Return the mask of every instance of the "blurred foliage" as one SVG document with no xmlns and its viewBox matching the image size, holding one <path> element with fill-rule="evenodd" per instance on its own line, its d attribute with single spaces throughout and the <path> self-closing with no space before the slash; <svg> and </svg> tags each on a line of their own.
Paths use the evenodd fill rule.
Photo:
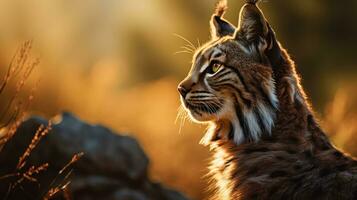
<svg viewBox="0 0 357 200">
<path fill-rule="evenodd" d="M 100 1 L 90 0 L 85 1 L 73 0 L 50 1 L 44 0 L 1 0 L 0 5 L 0 73 L 4 74 L 7 65 L 17 46 L 24 40 L 34 39 L 34 54 L 41 56 L 41 66 L 34 71 L 33 81 L 41 79 L 32 109 L 34 113 L 52 116 L 63 110 L 69 110 L 92 122 L 102 123 L 122 132 L 131 133 L 140 139 L 152 159 L 152 176 L 163 182 L 180 189 L 196 199 L 202 199 L 206 194 L 207 181 L 201 178 L 206 172 L 209 154 L 207 149 L 197 144 L 205 127 L 186 123 L 179 134 L 179 124 L 174 124 L 179 102 L 176 86 L 189 70 L 192 55 L 184 54 L 175 54 L 185 42 L 173 34 L 178 34 L 184 36 L 197 45 L 209 39 L 209 31 L 208 22 L 216 1 L 193 0 L 189 1 L 177 0 L 104 0 Z M 261 7 L 284 47 L 286 47 L 296 62 L 305 88 L 326 127 L 337 146 L 357 156 L 356 140 L 352 137 L 356 130 L 355 125 L 357 108 L 355 92 L 357 88 L 357 60 L 355 54 L 357 27 L 357 1 L 309 0 L 266 0 L 261 3 Z M 239 10 L 244 0 L 230 0 L 226 18 L 237 25 Z M 16 87 L 10 85 L 6 94 L 10 97 L 11 92 Z M 26 85 L 28 92 L 32 85 Z"/>
</svg>

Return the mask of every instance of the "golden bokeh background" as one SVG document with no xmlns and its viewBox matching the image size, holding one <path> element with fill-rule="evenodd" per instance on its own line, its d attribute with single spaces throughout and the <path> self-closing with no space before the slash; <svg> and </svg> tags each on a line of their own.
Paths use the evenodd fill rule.
<svg viewBox="0 0 357 200">
<path fill-rule="evenodd" d="M 150 175 L 156 180 L 182 191 L 194 199 L 203 199 L 207 194 L 207 181 L 204 177 L 209 159 L 209 150 L 198 144 L 205 127 L 187 122 L 183 124 L 175 121 L 179 104 L 179 98 L 176 88 L 179 81 L 184 78 L 189 69 L 192 55 L 177 53 L 186 42 L 174 34 L 182 35 L 196 45 L 209 39 L 209 31 L 208 22 L 216 1 L 212 0 L 100 0 L 52 0 L 1 0 L 0 5 L 0 75 L 3 75 L 9 62 L 17 47 L 24 41 L 29 39 L 33 40 L 33 56 L 40 57 L 41 63 L 34 71 L 30 80 L 25 87 L 26 94 L 40 78 L 34 101 L 31 108 L 31 113 L 51 117 L 63 111 L 70 111 L 86 121 L 103 124 L 120 133 L 132 135 L 138 139 L 151 159 Z M 302 0 L 271 0 L 261 2 L 261 7 L 277 34 L 279 40 L 289 51 L 296 62 L 305 88 L 317 113 L 335 144 L 350 154 L 357 156 L 356 134 L 357 128 L 357 60 L 356 56 L 357 34 L 357 1 L 318 0 L 314 1 Z M 244 0 L 230 0 L 226 18 L 236 25 L 239 11 Z M 9 97 L 15 87 L 14 82 L 4 97 Z M 0 102 L 5 102 L 7 98 L 1 97 Z"/>
</svg>

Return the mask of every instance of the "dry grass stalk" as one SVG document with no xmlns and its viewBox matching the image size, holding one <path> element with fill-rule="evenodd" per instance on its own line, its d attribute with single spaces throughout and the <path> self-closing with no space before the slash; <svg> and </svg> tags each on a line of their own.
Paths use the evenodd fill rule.
<svg viewBox="0 0 357 200">
<path fill-rule="evenodd" d="M 53 198 L 61 192 L 68 195 L 65 195 L 65 199 L 67 199 L 69 197 L 68 192 L 68 186 L 70 183 L 70 181 L 69 181 L 67 182 L 62 185 L 62 184 L 55 187 L 51 188 L 43 198 L 43 200 L 48 200 Z"/>
<path fill-rule="evenodd" d="M 3 112 L 0 111 L 0 121 L 7 121 L 4 123 L 0 124 L 0 129 L 3 133 L 0 136 L 0 152 L 5 144 L 13 137 L 24 120 L 26 115 L 25 110 L 27 111 L 34 97 L 34 92 L 36 91 L 38 83 L 31 90 L 31 91 L 24 104 L 21 100 L 18 100 L 20 93 L 25 85 L 26 82 L 34 69 L 39 63 L 39 58 L 31 59 L 30 52 L 32 48 L 32 41 L 25 41 L 16 52 L 12 58 L 2 82 L 0 84 L 0 95 L 3 94 L 4 90 L 11 80 L 20 77 L 16 84 L 15 91 L 7 104 L 4 108 Z M 8 186 L 8 190 L 3 199 L 7 199 L 14 190 L 18 187 L 23 193 L 28 195 L 28 191 L 26 191 L 22 184 L 25 181 L 37 183 L 39 182 L 34 176 L 48 169 L 49 165 L 48 162 L 37 167 L 32 166 L 25 170 L 26 162 L 28 158 L 44 136 L 48 134 L 52 126 L 50 120 L 47 126 L 41 125 L 36 132 L 29 145 L 23 154 L 19 159 L 14 173 L 3 175 L 5 176 L 0 176 L 0 180 L 16 177 L 16 182 L 10 182 Z M 68 170 L 71 165 L 79 160 L 83 155 L 83 153 L 78 153 L 72 157 L 72 158 L 59 172 L 49 186 L 49 189 L 45 191 L 44 199 L 50 199 L 62 191 L 65 199 L 70 199 L 70 194 L 67 188 L 70 183 L 69 178 L 73 170 Z M 59 181 L 60 176 L 65 176 L 59 184 L 55 185 L 57 181 Z M 5 120 L 5 116 L 9 116 L 7 120 Z"/>
<path fill-rule="evenodd" d="M 71 161 L 66 164 L 59 172 L 59 174 L 61 174 L 68 169 L 68 167 L 72 165 L 74 163 L 78 161 L 84 154 L 85 153 L 81 152 L 77 154 L 72 157 Z"/>
<path fill-rule="evenodd" d="M 34 94 L 37 88 L 38 83 L 31 89 L 30 94 L 25 102 L 25 103 L 18 99 L 19 94 L 24 86 L 34 68 L 39 64 L 39 59 L 30 59 L 30 53 L 32 46 L 32 41 L 25 41 L 21 46 L 16 52 L 12 58 L 9 65 L 6 73 L 0 85 L 0 95 L 3 94 L 6 87 L 11 79 L 15 79 L 18 75 L 22 73 L 20 80 L 16 83 L 16 89 L 13 96 L 10 99 L 10 100 L 5 107 L 5 111 L 1 112 L 0 121 L 5 121 L 0 126 L 3 133 L 0 137 L 0 151 L 8 140 L 12 138 L 19 126 L 23 121 L 25 115 L 26 115 L 25 111 L 29 108 L 33 100 Z M 9 115 L 7 120 L 4 118 Z M 10 108 L 15 107 L 12 109 Z"/>
<path fill-rule="evenodd" d="M 24 167 L 26 164 L 26 160 L 29 156 L 35 147 L 36 147 L 43 137 L 47 135 L 51 129 L 52 125 L 50 121 L 45 129 L 44 125 L 42 125 L 38 128 L 28 147 L 26 149 L 22 156 L 20 157 L 16 168 L 14 173 L 7 175 L 6 175 L 1 178 L 19 177 L 18 178 L 15 183 L 10 183 L 9 186 L 8 195 L 7 193 L 5 197 L 5 200 L 10 193 L 10 192 L 14 190 L 18 187 L 21 189 L 23 188 L 21 184 L 26 180 L 32 182 L 38 182 L 36 178 L 34 177 L 33 176 L 38 174 L 43 171 L 44 171 L 48 168 L 49 164 L 45 163 L 37 167 L 33 166 L 32 166 L 27 170 L 24 172 L 22 172 Z M 16 125 L 10 128 L 12 136 L 14 134 L 15 134 L 17 129 L 23 120 L 17 120 L 17 121 Z"/>
<path fill-rule="evenodd" d="M 26 172 L 22 173 L 17 173 L 16 175 L 20 177 L 13 185 L 12 183 L 12 189 L 14 189 L 19 185 L 25 180 L 27 180 L 31 182 L 38 182 L 36 178 L 32 177 L 42 172 L 43 171 L 47 170 L 47 169 L 49 165 L 48 163 L 45 163 L 37 167 L 33 166 L 30 167 Z"/>
<path fill-rule="evenodd" d="M 32 41 L 26 41 L 15 54 L 9 66 L 6 74 L 0 87 L 0 94 L 3 92 L 7 84 L 9 83 L 10 79 L 16 78 L 19 74 L 23 73 L 22 74 L 19 80 L 16 84 L 16 88 L 14 93 L 5 107 L 5 111 L 1 112 L 0 120 L 4 120 L 4 119 L 9 113 L 13 113 L 11 109 L 13 105 L 16 101 L 19 95 L 30 75 L 34 69 L 39 63 L 39 58 L 31 59 L 29 55 L 32 47 Z M 22 103 L 17 103 L 20 104 Z M 15 106 L 17 105 L 16 103 Z"/>
<path fill-rule="evenodd" d="M 0 95 L 3 95 L 4 91 L 11 80 L 15 80 L 16 82 L 14 93 L 4 107 L 3 111 L 0 111 L 0 129 L 2 133 L 0 136 L 0 152 L 5 144 L 13 137 L 24 120 L 26 114 L 25 112 L 29 107 L 34 97 L 34 93 L 37 89 L 38 83 L 31 89 L 30 94 L 24 102 L 19 100 L 19 96 L 33 70 L 39 63 L 39 58 L 31 59 L 30 52 L 32 48 L 32 41 L 25 41 L 17 50 L 11 60 L 4 77 L 0 85 Z M 15 178 L 17 180 L 9 182 L 7 193 L 2 197 L 6 200 L 17 187 L 25 194 L 29 194 L 21 184 L 25 181 L 34 182 L 38 183 L 38 180 L 34 176 L 44 171 L 48 168 L 49 164 L 45 163 L 37 167 L 32 166 L 27 169 L 24 169 L 27 159 L 44 136 L 47 135 L 51 128 L 51 122 L 49 122 L 48 127 L 40 126 L 36 132 L 29 145 L 21 157 L 20 157 L 14 173 L 4 175 L 0 177 L 0 180 L 11 178 Z M 61 185 L 64 189 L 67 185 Z M 67 168 L 68 164 L 64 167 Z M 9 116 L 7 120 L 5 118 Z"/>
<path fill-rule="evenodd" d="M 29 156 L 33 150 L 38 144 L 44 136 L 46 136 L 51 129 L 51 121 L 47 126 L 41 125 L 36 132 L 30 144 L 24 153 L 20 158 L 16 168 L 16 172 L 0 177 L 0 180 L 12 177 L 18 177 L 15 183 L 10 183 L 8 193 L 15 190 L 17 187 L 23 190 L 22 184 L 25 180 L 31 182 L 38 183 L 38 180 L 33 176 L 45 171 L 49 166 L 48 162 L 37 167 L 32 166 L 27 170 L 25 172 L 21 172 L 26 164 L 26 160 Z M 69 186 L 70 182 L 69 180 L 73 170 L 69 170 L 70 166 L 71 166 L 81 158 L 85 154 L 82 152 L 73 156 L 69 162 L 60 170 L 54 179 L 49 186 L 49 188 L 44 196 L 43 199 L 47 200 L 53 198 L 60 193 L 62 193 L 65 199 L 71 199 L 69 191 L 67 187 Z M 61 181 L 59 177 L 64 177 Z M 5 195 L 9 197 L 9 194 Z"/>
<path fill-rule="evenodd" d="M 21 70 L 21 69 L 18 64 L 21 63 L 18 61 L 22 59 L 25 57 L 20 55 L 24 53 L 20 53 L 22 52 L 26 52 L 29 46 L 29 42 L 25 42 L 16 52 L 12 58 L 9 65 L 6 73 L 1 84 L 0 89 L 0 94 L 2 93 L 10 80 L 10 79 L 14 77 L 13 75 L 18 73 L 17 72 Z"/>
<path fill-rule="evenodd" d="M 54 197 L 61 192 L 64 194 L 65 199 L 70 199 L 68 188 L 67 188 L 70 183 L 69 178 L 72 173 L 72 170 L 69 170 L 65 175 L 61 183 L 60 183 L 56 186 L 53 185 L 56 183 L 60 176 L 64 174 L 64 172 L 68 170 L 71 165 L 72 165 L 80 159 L 84 154 L 85 153 L 81 152 L 72 157 L 72 158 L 59 172 L 51 183 L 50 185 L 50 189 L 48 191 L 44 196 L 43 199 L 46 200 L 50 199 Z"/>
<path fill-rule="evenodd" d="M 30 145 L 29 145 L 24 153 L 19 159 L 19 161 L 16 168 L 19 170 L 23 168 L 25 166 L 26 162 L 26 160 L 29 156 L 35 147 L 36 147 L 43 137 L 47 135 L 51 129 L 52 125 L 50 120 L 46 128 L 42 125 L 38 128 L 34 136 L 31 141 Z"/>
</svg>

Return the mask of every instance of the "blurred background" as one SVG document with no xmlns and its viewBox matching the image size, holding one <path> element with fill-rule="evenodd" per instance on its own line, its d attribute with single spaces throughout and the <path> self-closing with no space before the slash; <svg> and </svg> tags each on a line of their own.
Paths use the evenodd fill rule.
<svg viewBox="0 0 357 200">
<path fill-rule="evenodd" d="M 204 177 L 209 159 L 209 149 L 198 144 L 205 127 L 196 124 L 175 122 L 180 100 L 175 86 L 184 78 L 190 67 L 192 55 L 183 53 L 177 53 L 186 42 L 174 34 L 178 34 L 186 38 L 196 45 L 202 44 L 209 39 L 209 20 L 216 2 L 212 0 L 169 0 L 103 0 L 99 1 L 59 0 L 55 1 L 39 0 L 0 0 L 0 74 L 4 74 L 9 63 L 18 46 L 25 40 L 32 39 L 34 44 L 33 55 L 40 57 L 41 63 L 35 70 L 25 88 L 28 93 L 40 78 L 34 101 L 30 109 L 31 113 L 51 117 L 64 110 L 72 112 L 84 120 L 105 125 L 118 132 L 132 135 L 138 139 L 151 159 L 150 175 L 156 180 L 181 190 L 194 199 L 203 199 L 207 194 L 207 181 Z M 357 128 L 357 59 L 356 55 L 357 37 L 357 1 L 315 0 L 271 0 L 262 2 L 261 7 L 277 33 L 277 37 L 296 62 L 298 69 L 302 76 L 302 82 L 323 125 L 328 131 L 335 145 L 352 155 L 357 156 L 356 134 Z M 239 10 L 244 0 L 230 0 L 226 18 L 237 25 Z M 7 94 L 11 94 L 11 88 L 15 91 L 15 85 L 11 85 Z M 9 95 L 0 100 L 3 103 Z"/>
</svg>

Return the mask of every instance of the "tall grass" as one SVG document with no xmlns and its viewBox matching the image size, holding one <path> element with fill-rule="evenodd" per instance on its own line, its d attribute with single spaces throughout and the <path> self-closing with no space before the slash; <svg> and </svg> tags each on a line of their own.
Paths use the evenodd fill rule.
<svg viewBox="0 0 357 200">
<path fill-rule="evenodd" d="M 2 94 L 3 96 L 8 86 L 12 81 L 15 86 L 15 90 L 7 102 L 3 102 L 3 104 L 0 108 L 0 156 L 2 156 L 1 151 L 7 143 L 11 140 L 26 117 L 26 113 L 30 106 L 37 88 L 37 84 L 31 88 L 30 94 L 24 98 L 21 98 L 20 95 L 32 72 L 39 64 L 39 59 L 37 58 L 33 59 L 31 55 L 32 41 L 25 41 L 18 49 L 12 58 L 0 85 L 0 98 Z M 18 163 L 12 173 L 0 175 L 0 182 L 7 184 L 7 192 L 4 194 L 0 194 L 0 199 L 6 200 L 11 198 L 14 193 L 22 192 L 23 198 L 30 199 L 51 199 L 62 194 L 65 199 L 70 199 L 67 188 L 70 183 L 69 179 L 72 172 L 71 167 L 75 162 L 79 160 L 83 153 L 76 154 L 58 173 L 51 183 L 40 195 L 36 194 L 31 194 L 31 191 L 26 191 L 22 184 L 27 183 L 40 184 L 37 176 L 47 170 L 49 166 L 49 163 L 43 163 L 37 166 L 32 165 L 27 163 L 27 161 L 33 151 L 41 141 L 50 132 L 52 125 L 50 121 L 47 126 L 43 125 L 40 126 L 35 133 L 30 143 L 24 152 L 18 159 Z M 16 194 L 17 198 L 22 195 Z"/>
<path fill-rule="evenodd" d="M 4 94 L 6 87 L 11 81 L 15 82 L 15 89 L 13 93 L 7 102 L 3 102 L 4 105 L 0 107 L 0 126 L 1 132 L 0 145 L 0 149 L 2 149 L 4 145 L 8 140 L 12 138 L 20 124 L 23 122 L 25 115 L 33 99 L 33 94 L 37 87 L 33 87 L 30 94 L 27 99 L 23 99 L 19 98 L 20 93 L 34 68 L 39 64 L 39 58 L 31 59 L 30 52 L 32 45 L 32 41 L 26 41 L 20 46 L 12 58 L 7 68 L 6 74 L 4 76 L 0 86 L 0 95 Z"/>
</svg>

